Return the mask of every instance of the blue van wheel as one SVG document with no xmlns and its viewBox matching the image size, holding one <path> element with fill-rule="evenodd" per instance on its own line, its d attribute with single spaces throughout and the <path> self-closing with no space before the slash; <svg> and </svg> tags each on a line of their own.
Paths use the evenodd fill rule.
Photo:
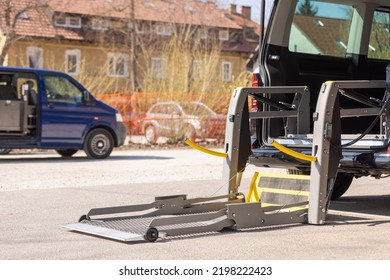
<svg viewBox="0 0 390 280">
<path fill-rule="evenodd" d="M 75 154 L 78 150 L 76 149 L 59 149 L 61 150 L 56 150 L 57 153 L 63 157 L 70 157 Z"/>
<path fill-rule="evenodd" d="M 103 129 L 95 129 L 90 132 L 87 136 L 84 145 L 84 150 L 89 158 L 99 159 L 103 159 L 109 157 L 113 149 L 114 145 L 114 140 L 112 135 L 107 130 Z"/>
</svg>

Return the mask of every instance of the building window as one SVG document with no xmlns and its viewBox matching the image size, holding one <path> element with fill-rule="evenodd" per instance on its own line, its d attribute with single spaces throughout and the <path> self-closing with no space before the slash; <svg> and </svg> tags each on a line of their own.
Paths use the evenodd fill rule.
<svg viewBox="0 0 390 280">
<path fill-rule="evenodd" d="M 194 60 L 192 64 L 192 79 L 195 80 L 201 80 L 203 75 L 203 70 L 202 68 L 203 64 L 201 60 Z"/>
<path fill-rule="evenodd" d="M 77 75 L 80 74 L 80 50 L 76 49 L 72 50 L 66 50 L 65 56 L 66 66 L 66 73 L 73 75 Z"/>
<path fill-rule="evenodd" d="M 27 12 L 21 12 L 23 13 L 19 14 L 18 19 L 29 20 L 29 16 L 28 16 Z"/>
<path fill-rule="evenodd" d="M 81 19 L 82 18 L 78 17 L 72 16 L 74 17 L 68 17 L 68 26 L 71 27 L 76 28 L 80 28 L 81 26 Z"/>
<path fill-rule="evenodd" d="M 61 27 L 65 27 L 67 26 L 67 22 L 66 17 L 62 15 L 57 15 L 59 16 L 55 16 L 55 25 Z"/>
<path fill-rule="evenodd" d="M 30 68 L 43 68 L 43 52 L 42 48 L 33 46 L 31 46 L 27 48 L 27 66 Z"/>
<path fill-rule="evenodd" d="M 151 65 L 152 77 L 156 79 L 165 79 L 167 76 L 167 63 L 166 59 L 156 57 L 152 57 L 151 60 Z"/>
<path fill-rule="evenodd" d="M 202 28 L 198 30 L 198 33 L 199 39 L 204 40 L 206 40 L 208 37 L 208 30 L 204 28 Z"/>
<path fill-rule="evenodd" d="M 145 23 L 141 22 L 139 22 L 135 24 L 136 33 L 142 34 L 146 32 L 146 30 Z"/>
<path fill-rule="evenodd" d="M 111 27 L 111 23 L 110 20 L 104 19 L 93 18 L 92 21 L 92 29 L 95 30 L 106 30 L 110 28 Z"/>
<path fill-rule="evenodd" d="M 72 16 L 56 15 L 54 20 L 55 22 L 55 26 L 63 27 L 80 28 L 81 28 L 81 18 L 76 16 Z"/>
<path fill-rule="evenodd" d="M 224 61 L 223 63 L 222 61 L 222 81 L 227 82 L 231 82 L 232 80 L 232 64 L 233 63 Z"/>
<path fill-rule="evenodd" d="M 169 36 L 172 34 L 172 29 L 170 25 L 168 24 L 159 24 L 157 25 L 156 26 L 156 32 L 158 35 Z"/>
<path fill-rule="evenodd" d="M 111 77 L 128 77 L 128 55 L 127 55 L 123 53 L 108 53 L 108 71 L 107 75 Z"/>
<path fill-rule="evenodd" d="M 219 40 L 224 41 L 230 40 L 229 39 L 229 34 L 228 30 L 220 30 L 219 33 Z"/>
</svg>

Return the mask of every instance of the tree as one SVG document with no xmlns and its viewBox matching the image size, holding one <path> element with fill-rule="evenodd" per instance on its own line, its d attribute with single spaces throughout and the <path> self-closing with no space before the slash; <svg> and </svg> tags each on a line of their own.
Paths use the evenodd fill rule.
<svg viewBox="0 0 390 280">
<path fill-rule="evenodd" d="M 6 57 L 10 49 L 14 43 L 24 37 L 19 35 L 16 30 L 17 24 L 23 17 L 27 16 L 26 13 L 31 10 L 42 8 L 47 6 L 46 4 L 42 4 L 38 2 L 32 1 L 26 1 L 26 4 L 20 6 L 15 3 L 17 1 L 9 0 L 0 0 L 0 5 L 2 8 L 0 12 L 0 29 L 1 35 L 5 37 L 4 45 L 0 53 L 0 65 L 4 65 Z"/>
<path fill-rule="evenodd" d="M 298 13 L 304 15 L 314 16 L 316 15 L 318 11 L 318 7 L 313 6 L 313 5 L 310 0 L 304 0 L 302 3 L 301 1 L 298 7 Z"/>
</svg>

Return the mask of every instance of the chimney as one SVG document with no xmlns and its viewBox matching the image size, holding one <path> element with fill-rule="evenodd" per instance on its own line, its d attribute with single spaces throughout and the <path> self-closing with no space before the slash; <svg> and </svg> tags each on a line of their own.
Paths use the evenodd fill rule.
<svg viewBox="0 0 390 280">
<path fill-rule="evenodd" d="M 241 6 L 241 14 L 244 18 L 248 19 L 251 19 L 251 7 L 249 6 Z"/>
<path fill-rule="evenodd" d="M 231 14 L 236 13 L 237 13 L 237 5 L 235 4 L 230 4 L 230 13 L 233 13 Z"/>
</svg>

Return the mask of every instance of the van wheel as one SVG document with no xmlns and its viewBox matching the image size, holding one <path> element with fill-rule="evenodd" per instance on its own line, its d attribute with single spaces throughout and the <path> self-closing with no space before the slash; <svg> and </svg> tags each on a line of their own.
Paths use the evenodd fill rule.
<svg viewBox="0 0 390 280">
<path fill-rule="evenodd" d="M 158 135 L 157 135 L 155 127 L 152 125 L 150 125 L 146 127 L 145 132 L 145 137 L 148 143 L 155 144 L 157 141 Z"/>
<path fill-rule="evenodd" d="M 84 145 L 84 150 L 89 158 L 99 159 L 103 159 L 109 157 L 113 149 L 114 145 L 114 141 L 113 137 L 107 130 L 103 129 L 95 129 L 88 133 Z"/>
<path fill-rule="evenodd" d="M 64 149 L 60 150 L 56 150 L 57 153 L 63 157 L 70 157 L 75 154 L 78 150 L 76 149 Z"/>
<path fill-rule="evenodd" d="M 353 176 L 352 175 L 348 175 L 344 173 L 338 173 L 334 184 L 332 193 L 331 198 L 331 200 L 335 200 L 341 197 L 349 188 L 353 180 Z"/>
</svg>

